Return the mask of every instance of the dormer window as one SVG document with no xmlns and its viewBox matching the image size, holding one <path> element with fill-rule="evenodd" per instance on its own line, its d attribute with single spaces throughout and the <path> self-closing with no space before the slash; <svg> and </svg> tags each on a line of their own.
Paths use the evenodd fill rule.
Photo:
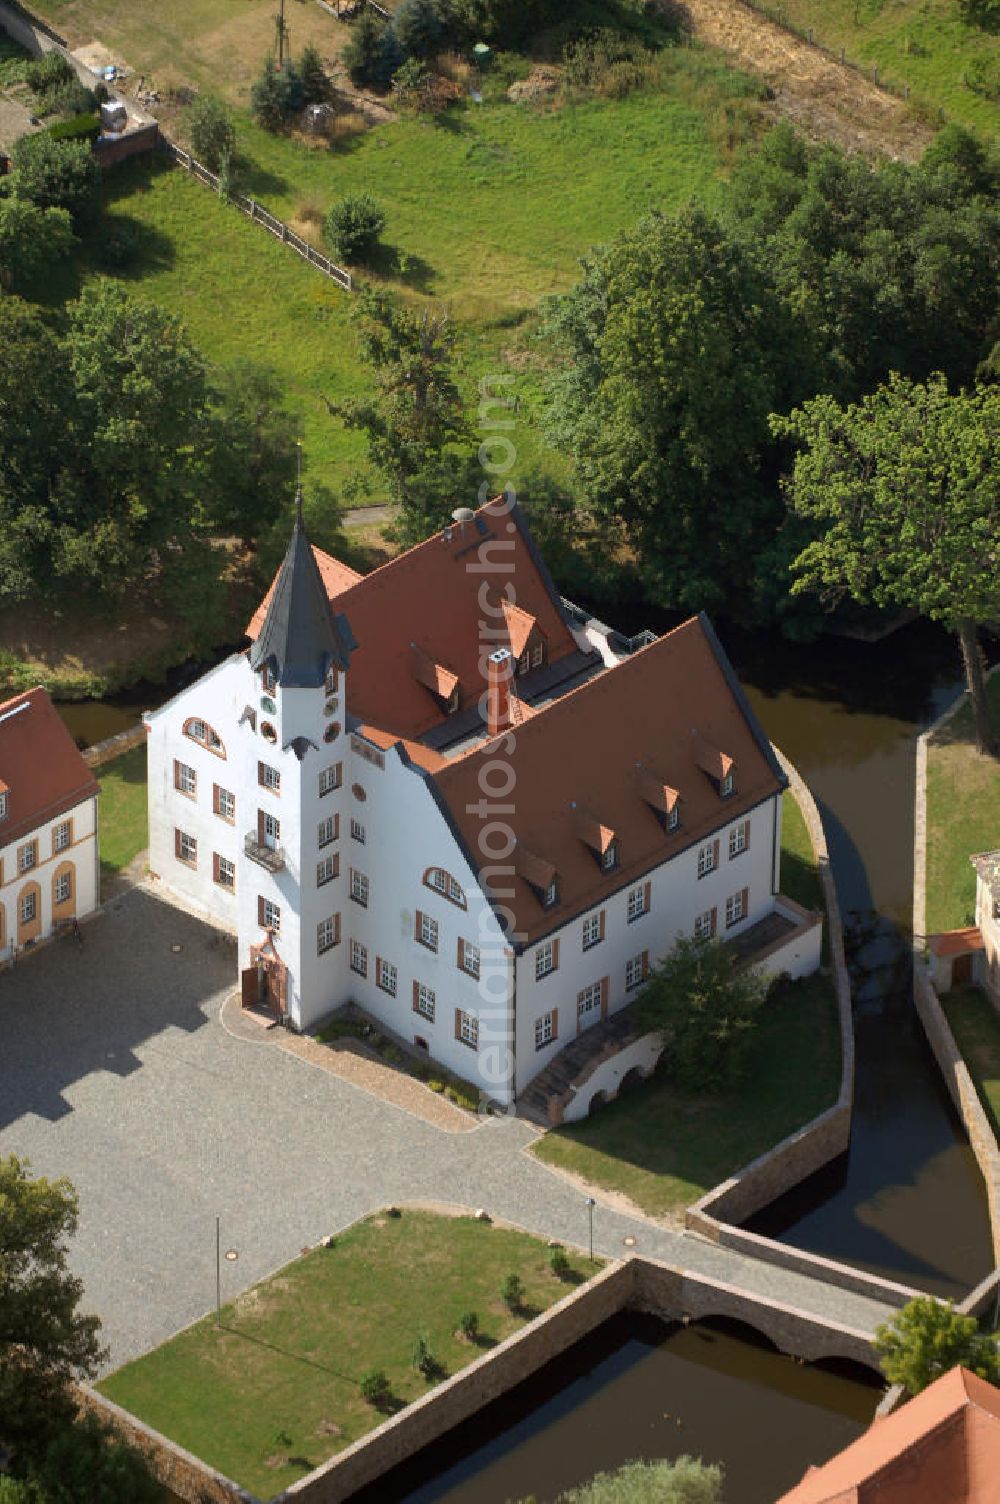
<svg viewBox="0 0 1000 1504">
<path fill-rule="evenodd" d="M 550 908 L 555 906 L 558 901 L 558 883 L 556 879 L 553 879 L 544 890 L 542 901 L 545 908 Z"/>
<path fill-rule="evenodd" d="M 338 677 L 337 670 L 332 666 L 327 672 L 325 680 L 325 692 L 328 696 L 337 694 L 338 684 Z"/>
<path fill-rule="evenodd" d="M 666 829 L 668 833 L 672 833 L 678 830 L 680 826 L 680 815 L 679 804 L 675 803 L 666 815 Z"/>
<path fill-rule="evenodd" d="M 7 819 L 7 792 L 0 792 L 0 821 Z"/>
<path fill-rule="evenodd" d="M 270 664 L 265 663 L 261 668 L 261 684 L 263 693 L 267 695 L 273 695 L 277 688 L 277 678 Z"/>
<path fill-rule="evenodd" d="M 730 797 L 734 791 L 734 775 L 731 770 L 722 777 L 720 784 L 720 797 L 725 798 Z"/>
<path fill-rule="evenodd" d="M 612 840 L 602 854 L 600 860 L 600 864 L 603 871 L 612 871 L 618 865 L 618 848 L 616 840 Z"/>
</svg>

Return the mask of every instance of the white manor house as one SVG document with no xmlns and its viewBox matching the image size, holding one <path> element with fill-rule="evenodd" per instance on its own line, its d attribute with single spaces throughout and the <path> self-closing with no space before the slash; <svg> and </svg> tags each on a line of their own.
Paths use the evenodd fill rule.
<svg viewBox="0 0 1000 1504">
<path fill-rule="evenodd" d="M 243 1003 L 305 1031 L 349 1001 L 497 1103 L 511 1105 L 566 1044 L 623 1009 L 679 933 L 730 937 L 775 973 L 805 974 L 818 964 L 820 925 L 778 893 L 783 774 L 707 618 L 692 618 L 662 637 L 625 638 L 559 597 L 516 503 L 500 497 L 364 577 L 309 545 L 299 512 L 286 557 L 248 632 L 250 643 L 148 716 L 150 869 L 163 888 L 237 935 Z"/>
</svg>

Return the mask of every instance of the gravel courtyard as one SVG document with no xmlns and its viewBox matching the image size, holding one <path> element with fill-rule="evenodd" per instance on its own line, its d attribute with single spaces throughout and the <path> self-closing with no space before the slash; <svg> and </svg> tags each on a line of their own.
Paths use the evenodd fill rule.
<svg viewBox="0 0 1000 1504">
<path fill-rule="evenodd" d="M 112 901 L 104 913 L 84 927 L 84 946 L 62 938 L 0 976 L 0 1153 L 27 1157 L 36 1173 L 69 1176 L 80 1194 L 81 1217 L 70 1260 L 85 1282 L 87 1306 L 101 1316 L 112 1368 L 149 1348 L 212 1308 L 215 1298 L 215 1217 L 222 1217 L 222 1248 L 238 1250 L 238 1261 L 222 1263 L 224 1301 L 327 1235 L 386 1202 L 420 1201 L 479 1206 L 540 1234 L 585 1244 L 588 1217 L 580 1189 L 521 1152 L 535 1132 L 519 1120 L 486 1122 L 472 1132 L 447 1133 L 270 1043 L 233 1038 L 217 1017 L 235 982 L 235 952 L 210 928 L 139 887 Z M 595 1213 L 595 1246 L 602 1254 L 622 1256 L 625 1235 L 648 1253 L 863 1327 L 885 1314 L 877 1303 L 744 1258 L 600 1204 Z"/>
</svg>

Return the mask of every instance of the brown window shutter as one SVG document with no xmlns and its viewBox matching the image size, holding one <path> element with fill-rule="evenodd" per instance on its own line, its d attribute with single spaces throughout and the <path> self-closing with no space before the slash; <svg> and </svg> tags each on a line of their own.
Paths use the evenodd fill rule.
<svg viewBox="0 0 1000 1504">
<path fill-rule="evenodd" d="M 263 895 L 258 895 L 258 922 L 259 926 L 263 927 L 265 923 L 264 903 L 265 901 Z"/>
<path fill-rule="evenodd" d="M 220 873 L 220 858 L 218 853 L 213 852 L 213 880 L 218 882 Z"/>
<path fill-rule="evenodd" d="M 748 887 L 744 887 L 741 891 L 741 912 L 744 919 L 748 913 L 748 901 L 749 891 Z"/>
<path fill-rule="evenodd" d="M 264 763 L 260 759 L 258 762 L 258 784 L 262 786 L 264 785 Z"/>
<path fill-rule="evenodd" d="M 743 828 L 744 832 L 744 837 L 745 849 L 749 849 L 751 824 L 749 819 L 744 822 Z"/>
<path fill-rule="evenodd" d="M 421 928 L 423 915 L 421 910 L 415 911 L 414 926 L 414 937 L 419 943 L 421 934 Z"/>
<path fill-rule="evenodd" d="M 463 938 L 459 937 L 457 943 L 457 964 L 460 969 L 465 970 L 465 943 Z"/>
<path fill-rule="evenodd" d="M 559 939 L 557 938 L 552 941 L 552 947 L 553 969 L 557 969 L 559 965 Z"/>
<path fill-rule="evenodd" d="M 334 917 L 334 927 L 335 943 L 339 945 L 341 938 L 341 917 L 338 912 Z"/>
<path fill-rule="evenodd" d="M 605 911 L 601 909 L 599 916 L 599 935 L 602 942 L 605 937 Z"/>
<path fill-rule="evenodd" d="M 412 986 L 412 1003 L 413 1011 L 418 1011 L 417 1007 L 419 992 L 419 983 L 414 979 Z"/>
<path fill-rule="evenodd" d="M 180 833 L 179 829 L 175 828 L 175 856 L 179 858 L 180 856 Z"/>
<path fill-rule="evenodd" d="M 649 954 L 648 950 L 644 950 L 641 955 L 642 967 L 642 976 L 645 980 L 649 973 Z"/>
<path fill-rule="evenodd" d="M 713 906 L 711 913 L 710 936 L 715 936 L 717 931 L 717 908 Z"/>
<path fill-rule="evenodd" d="M 217 783 L 213 783 L 213 813 L 218 814 L 219 812 L 219 786 Z"/>
<path fill-rule="evenodd" d="M 334 878 L 338 878 L 340 874 L 339 861 L 339 853 L 333 855 L 333 874 Z"/>
<path fill-rule="evenodd" d="M 551 1011 L 552 1025 L 552 1041 L 556 1040 L 558 1037 L 558 1008 L 553 1008 Z"/>
<path fill-rule="evenodd" d="M 609 999 L 609 977 L 605 976 L 600 980 L 601 996 L 601 1012 L 602 1018 L 606 1018 L 608 1013 Z"/>
<path fill-rule="evenodd" d="M 333 816 L 333 831 L 334 839 L 339 839 L 339 812 Z"/>
<path fill-rule="evenodd" d="M 454 1021 L 455 1039 L 461 1039 L 461 1010 L 456 1007 L 454 1014 Z"/>
<path fill-rule="evenodd" d="M 259 844 L 263 845 L 265 838 L 265 813 L 262 809 L 258 809 L 257 826 L 257 834 Z"/>
<path fill-rule="evenodd" d="M 173 763 L 174 783 L 174 789 L 180 789 L 180 780 L 179 769 L 180 765 L 178 759 L 174 759 Z"/>
<path fill-rule="evenodd" d="M 646 881 L 644 885 L 644 898 L 643 902 L 644 908 L 644 912 L 649 913 L 651 906 L 651 881 Z"/>
<path fill-rule="evenodd" d="M 720 857 L 720 842 L 717 837 L 713 842 L 713 868 L 718 868 Z"/>
</svg>

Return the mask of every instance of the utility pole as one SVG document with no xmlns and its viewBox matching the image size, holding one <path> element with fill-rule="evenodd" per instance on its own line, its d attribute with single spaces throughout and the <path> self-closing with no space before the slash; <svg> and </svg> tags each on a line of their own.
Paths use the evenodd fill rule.
<svg viewBox="0 0 1000 1504">
<path fill-rule="evenodd" d="M 276 17 L 277 63 L 277 67 L 280 72 L 284 61 L 285 45 L 287 37 L 287 29 L 284 17 L 285 0 L 279 0 L 279 13 Z"/>
<path fill-rule="evenodd" d="M 216 1323 L 217 1327 L 221 1327 L 221 1249 L 220 1216 L 216 1215 L 216 1308 L 217 1316 Z"/>
</svg>

